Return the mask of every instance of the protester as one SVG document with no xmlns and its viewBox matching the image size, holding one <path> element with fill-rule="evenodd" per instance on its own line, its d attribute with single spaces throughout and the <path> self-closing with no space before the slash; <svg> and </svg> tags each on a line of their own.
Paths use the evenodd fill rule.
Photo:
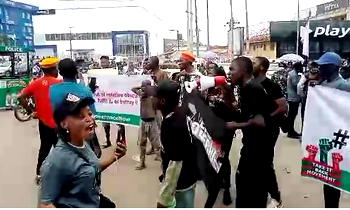
<svg viewBox="0 0 350 210">
<path fill-rule="evenodd" d="M 181 87 L 176 82 L 168 81 L 164 81 L 159 84 L 157 93 L 158 101 L 158 106 L 161 111 L 164 118 L 161 129 L 162 158 L 163 176 L 164 177 L 157 202 L 157 207 L 194 208 L 195 185 L 197 181 L 196 160 L 195 149 L 188 130 L 185 112 L 178 105 L 180 97 L 179 91 Z"/>
<path fill-rule="evenodd" d="M 60 207 L 87 208 L 112 208 L 116 207 L 114 203 L 100 193 L 101 177 L 101 172 L 107 168 L 117 160 L 124 156 L 126 152 L 126 146 L 119 142 L 114 153 L 104 161 L 99 161 L 95 154 L 84 141 L 94 134 L 95 126 L 95 122 L 93 114 L 89 107 L 94 103 L 93 98 L 86 98 L 82 99 L 70 92 L 54 112 L 54 117 L 58 127 L 58 132 L 60 139 L 56 146 L 48 156 L 43 165 L 41 171 L 42 179 L 39 200 L 39 207 L 50 208 Z"/>
<path fill-rule="evenodd" d="M 181 55 L 179 63 L 180 72 L 181 73 L 177 74 L 175 81 L 179 82 L 180 84 L 180 96 L 179 105 L 181 105 L 183 100 L 183 96 L 185 89 L 185 81 L 191 82 L 202 75 L 202 74 L 194 69 L 193 63 L 195 60 L 195 58 L 193 54 L 189 52 L 183 52 Z"/>
<path fill-rule="evenodd" d="M 323 86 L 337 89 L 345 91 L 350 93 L 350 84 L 344 79 L 340 76 L 339 71 L 341 64 L 341 57 L 337 54 L 333 52 L 328 52 L 323 55 L 316 61 L 319 66 L 321 81 L 320 85 Z M 328 185 L 324 185 L 324 192 L 325 208 L 339 208 L 339 204 L 341 191 Z"/>
<path fill-rule="evenodd" d="M 58 106 L 64 99 L 68 93 L 72 93 L 82 99 L 87 98 L 93 98 L 93 94 L 90 89 L 86 87 L 82 84 L 78 84 L 77 81 L 78 70 L 76 64 L 72 59 L 67 58 L 60 61 L 58 65 L 59 72 L 63 79 L 64 83 L 55 84 L 50 87 L 50 98 L 53 109 L 56 109 Z M 99 142 L 95 131 L 94 134 L 88 142 L 92 149 L 95 153 L 98 158 L 100 158 L 102 154 Z M 95 105 L 91 103 L 90 108 L 94 115 L 96 112 Z"/>
<path fill-rule="evenodd" d="M 287 98 L 289 106 L 288 117 L 288 137 L 291 138 L 300 139 L 301 134 L 297 133 L 295 130 L 294 125 L 297 114 L 298 116 L 299 105 L 301 101 L 301 97 L 297 94 L 297 86 L 299 82 L 300 78 L 299 74 L 303 73 L 303 68 L 302 63 L 298 62 L 293 65 L 293 70 L 290 71 L 288 75 L 287 86 Z"/>
<path fill-rule="evenodd" d="M 313 61 L 310 61 L 308 64 L 308 71 L 302 75 L 300 80 L 297 86 L 297 92 L 298 94 L 301 98 L 301 111 L 302 125 L 304 122 L 304 117 L 305 113 L 306 103 L 308 88 L 310 86 L 314 86 L 318 84 L 320 79 L 319 71 L 317 63 Z"/>
<path fill-rule="evenodd" d="M 272 74 L 271 79 L 272 81 L 280 86 L 282 90 L 283 95 L 286 97 L 287 97 L 287 80 L 288 74 L 291 69 L 289 68 L 288 67 L 286 63 L 283 62 L 279 63 L 279 68 L 277 71 Z"/>
<path fill-rule="evenodd" d="M 146 69 L 149 69 L 151 72 L 152 78 L 156 84 L 157 84 L 164 80 L 168 80 L 169 79 L 167 75 L 164 71 L 160 69 L 159 64 L 159 58 L 157 56 L 153 56 L 151 57 L 150 57 L 148 62 L 146 66 Z"/>
<path fill-rule="evenodd" d="M 57 141 L 56 125 L 53 117 L 53 113 L 50 102 L 49 91 L 50 86 L 57 83 L 62 81 L 56 78 L 58 77 L 57 65 L 60 59 L 56 58 L 48 58 L 43 60 L 40 64 L 40 66 L 44 72 L 44 76 L 30 83 L 22 92 L 18 97 L 18 100 L 21 105 L 26 108 L 29 97 L 33 97 L 35 101 L 36 105 L 35 109 L 37 118 L 39 119 L 40 146 L 36 171 L 36 182 L 40 181 L 40 167 L 50 151 L 51 147 L 56 145 Z"/>
<path fill-rule="evenodd" d="M 264 57 L 256 57 L 254 60 L 254 70 L 253 72 L 256 82 L 260 83 L 273 103 L 272 102 L 271 107 L 273 107 L 273 111 L 270 113 L 271 121 L 270 125 L 272 129 L 272 143 L 274 148 L 279 136 L 280 131 L 280 127 L 283 122 L 280 121 L 286 121 L 286 118 L 284 118 L 285 113 L 286 114 L 288 106 L 281 89 L 279 85 L 275 83 L 265 76 L 269 68 L 270 64 L 269 60 Z M 269 192 L 271 196 L 272 200 L 271 201 L 271 205 L 278 207 L 282 207 L 282 202 L 280 192 L 278 188 L 277 178 L 275 172 L 273 164 L 274 152 L 270 155 L 270 164 L 269 185 Z"/>
<path fill-rule="evenodd" d="M 154 87 L 151 86 L 151 81 L 146 80 L 142 82 L 142 86 L 133 88 L 132 90 L 135 94 L 139 95 L 141 103 L 140 108 L 141 126 L 139 138 L 140 156 L 140 163 L 136 166 L 136 170 L 141 170 L 146 168 L 145 160 L 147 143 L 147 138 L 150 140 L 154 153 L 156 153 L 156 158 L 154 159 L 161 162 L 160 155 L 160 133 L 159 128 L 156 121 L 156 104 Z"/>
<path fill-rule="evenodd" d="M 106 137 L 106 143 L 107 144 L 103 145 L 103 148 L 107 148 L 111 146 L 112 145 L 110 140 L 111 124 L 109 123 L 102 123 L 103 127 L 105 131 Z M 125 130 L 125 126 L 118 123 L 119 129 L 117 136 L 116 142 L 120 142 L 125 143 L 126 141 Z M 110 68 L 110 61 L 108 56 L 101 56 L 100 60 L 100 64 L 102 69 Z"/>
<path fill-rule="evenodd" d="M 208 192 L 208 197 L 204 208 L 209 208 L 213 207 L 221 187 L 224 189 L 223 200 L 223 205 L 230 205 L 232 201 L 230 190 L 231 184 L 231 166 L 230 162 L 229 157 L 230 152 L 234 135 L 234 131 L 231 130 L 226 132 L 224 139 L 222 139 L 223 144 L 222 148 L 224 153 L 224 156 L 222 160 L 222 165 L 218 175 L 218 180 L 212 183 L 214 186 L 207 186 Z M 239 120 L 239 112 L 237 108 L 235 98 L 232 89 L 229 85 L 222 85 L 224 86 L 213 87 L 208 90 L 208 102 L 214 113 L 220 118 L 227 122 L 235 121 Z M 213 70 L 209 74 L 209 76 L 222 76 L 226 77 L 226 74 L 223 68 L 221 68 L 216 65 Z"/>
<path fill-rule="evenodd" d="M 271 163 L 271 159 L 274 149 L 274 145 L 272 141 L 272 129 L 270 124 L 271 120 L 270 114 L 272 113 L 271 101 L 262 86 L 253 80 L 253 65 L 251 60 L 246 57 L 237 57 L 232 63 L 230 67 L 230 73 L 231 83 L 240 87 L 239 91 L 241 115 L 242 119 L 240 121 L 227 123 L 228 129 L 242 129 L 243 135 L 242 141 L 243 145 L 236 175 L 236 208 L 242 208 L 246 207 L 253 208 L 265 208 L 267 203 L 267 197 L 270 183 L 269 178 Z M 256 171 L 259 171 L 259 178 L 256 177 Z"/>
</svg>

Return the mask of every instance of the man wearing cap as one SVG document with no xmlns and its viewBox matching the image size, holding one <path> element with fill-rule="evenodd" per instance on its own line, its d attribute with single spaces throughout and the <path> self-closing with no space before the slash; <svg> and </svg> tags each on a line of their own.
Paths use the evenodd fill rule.
<svg viewBox="0 0 350 210">
<path fill-rule="evenodd" d="M 179 105 L 181 105 L 183 100 L 183 94 L 185 90 L 185 87 L 184 82 L 187 81 L 191 82 L 195 80 L 198 77 L 202 76 L 202 74 L 196 70 L 194 69 L 193 62 L 195 62 L 195 58 L 193 54 L 189 52 L 183 52 L 181 55 L 179 65 L 180 69 L 180 73 L 176 76 L 176 82 L 177 80 L 180 84 L 180 98 Z"/>
<path fill-rule="evenodd" d="M 67 58 L 60 61 L 58 65 L 59 73 L 63 77 L 64 83 L 55 84 L 50 87 L 50 98 L 53 109 L 55 110 L 58 106 L 64 99 L 68 93 L 72 93 L 83 99 L 86 98 L 93 98 L 93 94 L 90 89 L 82 84 L 78 84 L 77 81 L 78 70 L 75 62 L 71 58 Z M 96 134 L 95 133 L 89 143 L 98 158 L 100 158 L 102 153 Z M 90 105 L 91 111 L 96 115 L 96 111 L 94 103 Z"/>
<path fill-rule="evenodd" d="M 40 64 L 40 66 L 44 72 L 44 76 L 30 83 L 22 92 L 18 98 L 19 102 L 25 107 L 26 101 L 29 97 L 33 97 L 35 101 L 36 105 L 36 110 L 37 116 L 39 120 L 39 131 L 41 143 L 39 152 L 37 168 L 36 167 L 37 183 L 40 179 L 40 167 L 50 151 L 51 147 L 57 143 L 57 134 L 55 129 L 56 125 L 53 116 L 53 112 L 50 101 L 49 93 L 49 89 L 51 85 L 62 82 L 57 78 L 58 76 L 57 65 L 60 59 L 56 58 L 45 58 Z"/>
<path fill-rule="evenodd" d="M 320 85 L 323 86 L 337 89 L 345 91 L 350 92 L 350 84 L 346 80 L 341 77 L 339 73 L 339 69 L 341 66 L 341 57 L 337 54 L 333 52 L 327 52 L 316 61 L 319 66 L 321 81 Z M 339 190 L 327 185 L 324 185 L 324 192 L 325 208 L 338 208 L 341 194 Z"/>
</svg>

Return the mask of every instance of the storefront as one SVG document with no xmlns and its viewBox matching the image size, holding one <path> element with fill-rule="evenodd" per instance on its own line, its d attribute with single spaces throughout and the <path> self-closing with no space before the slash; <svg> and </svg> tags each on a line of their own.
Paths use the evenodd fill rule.
<svg viewBox="0 0 350 210">
<path fill-rule="evenodd" d="M 310 55 L 310 59 L 315 59 L 319 58 L 322 54 L 328 51 L 332 51 L 340 54 L 342 58 L 350 58 L 350 21 L 325 21 L 312 20 L 310 23 L 309 45 Z M 277 57 L 281 56 L 288 53 L 296 53 L 297 29 L 297 21 L 281 21 L 279 22 L 271 22 L 270 27 L 271 41 L 277 42 Z M 300 21 L 300 26 L 306 26 L 306 21 Z M 302 51 L 302 43 L 300 41 L 299 55 Z"/>
</svg>

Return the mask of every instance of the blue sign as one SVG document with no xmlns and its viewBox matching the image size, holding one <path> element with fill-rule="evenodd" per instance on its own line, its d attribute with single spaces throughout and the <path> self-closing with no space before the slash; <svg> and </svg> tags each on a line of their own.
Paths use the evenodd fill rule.
<svg viewBox="0 0 350 210">
<path fill-rule="evenodd" d="M 6 49 L 10 49 L 18 47 L 23 49 L 26 51 L 34 51 L 34 32 L 32 18 L 32 14 L 38 10 L 38 7 L 26 4 L 11 1 L 7 0 L 0 0 L 0 46 L 6 46 L 5 50 Z"/>
</svg>

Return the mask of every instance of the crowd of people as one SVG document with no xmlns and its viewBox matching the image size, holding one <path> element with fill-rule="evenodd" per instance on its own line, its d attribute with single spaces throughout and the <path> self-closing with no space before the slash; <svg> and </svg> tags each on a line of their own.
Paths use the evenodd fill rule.
<svg viewBox="0 0 350 210">
<path fill-rule="evenodd" d="M 310 62 L 305 72 L 302 63 L 292 63 L 282 74 L 287 75 L 284 81 L 276 82 L 266 76 L 270 63 L 266 57 L 257 57 L 252 60 L 246 57 L 238 57 L 233 60 L 228 73 L 221 67 L 214 63 L 209 63 L 205 69 L 200 72 L 193 67 L 196 57 L 189 52 L 183 52 L 179 62 L 180 72 L 171 78 L 159 68 L 159 59 L 155 56 L 146 59 L 143 64 L 144 74 L 149 74 L 154 82 L 147 80 L 131 90 L 140 97 L 140 132 L 138 142 L 140 153 L 140 160 L 135 169 L 146 170 L 146 155 L 155 154 L 155 161 L 161 161 L 162 170 L 159 179 L 162 184 L 157 201 L 157 207 L 194 207 L 195 190 L 197 181 L 203 180 L 208 191 L 205 207 L 213 207 L 220 190 L 224 189 L 223 203 L 229 206 L 233 201 L 230 193 L 231 183 L 231 164 L 229 158 L 231 147 L 237 130 L 242 130 L 242 146 L 239 163 L 236 172 L 236 208 L 251 207 L 265 208 L 267 204 L 282 208 L 282 200 L 274 168 L 274 158 L 275 146 L 281 130 L 291 138 L 300 138 L 300 134 L 294 130 L 294 123 L 301 103 L 303 120 L 308 87 L 318 85 L 330 87 L 350 92 L 350 83 L 340 75 L 341 57 L 331 52 L 325 53 L 318 61 Z M 36 172 L 36 182 L 40 186 L 39 207 L 117 207 L 113 202 L 101 193 L 101 173 L 127 153 L 125 125 L 118 125 L 119 129 L 113 154 L 104 161 L 100 159 L 102 152 L 95 130 L 96 124 L 94 117 L 96 111 L 93 96 L 97 88 L 96 79 L 92 78 L 87 86 L 77 82 L 79 72 L 76 63 L 70 59 L 45 58 L 39 64 L 44 76 L 30 83 L 21 93 L 18 99 L 23 105 L 30 96 L 35 99 L 37 117 L 39 121 L 40 147 Z M 218 172 L 209 167 L 204 177 L 198 168 L 198 162 L 209 157 L 200 158 L 199 147 L 189 126 L 187 98 L 186 82 L 196 81 L 204 75 L 208 77 L 226 77 L 226 84 L 195 92 L 205 105 L 207 110 L 223 122 L 223 135 L 216 142 L 222 149 L 221 166 Z M 340 191 L 325 184 L 324 189 L 325 207 L 339 207 Z M 109 123 L 103 123 L 107 143 L 102 148 L 112 147 Z M 99 68 L 109 68 L 110 64 L 108 56 L 101 56 Z M 151 149 L 146 151 L 147 141 L 151 142 Z M 57 78 L 59 73 L 63 80 Z"/>
</svg>

